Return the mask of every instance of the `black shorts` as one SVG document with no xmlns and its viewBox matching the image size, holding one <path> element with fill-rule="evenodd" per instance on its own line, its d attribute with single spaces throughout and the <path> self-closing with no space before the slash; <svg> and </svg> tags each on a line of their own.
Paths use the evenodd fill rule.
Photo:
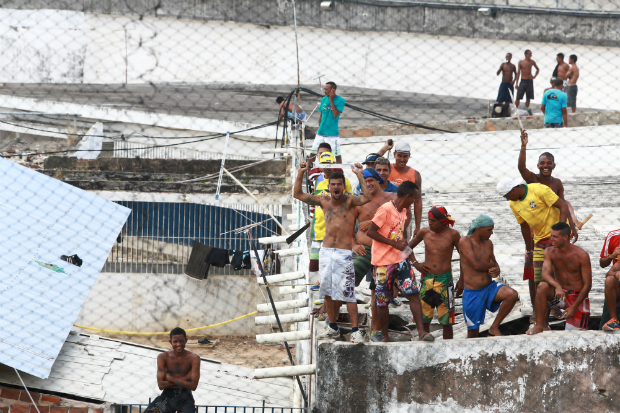
<svg viewBox="0 0 620 413">
<path fill-rule="evenodd" d="M 149 405 L 146 409 L 144 413 L 173 413 L 177 412 L 182 413 L 195 413 L 195 404 L 192 393 L 189 389 L 172 388 L 172 389 L 164 389 L 160 396 L 156 397 Z"/>
<path fill-rule="evenodd" d="M 528 100 L 529 99 L 534 99 L 534 88 L 533 79 L 526 79 L 520 81 L 517 93 L 517 98 L 516 96 L 517 101 L 522 99 L 525 94 Z"/>
</svg>

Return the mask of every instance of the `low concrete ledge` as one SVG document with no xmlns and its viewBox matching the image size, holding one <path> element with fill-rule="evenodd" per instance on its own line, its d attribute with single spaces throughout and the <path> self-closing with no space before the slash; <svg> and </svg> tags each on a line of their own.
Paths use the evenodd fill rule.
<svg viewBox="0 0 620 413">
<path fill-rule="evenodd" d="M 620 368 L 617 361 L 620 357 L 620 334 L 593 331 L 583 332 L 554 331 L 534 336 L 512 336 L 463 340 L 437 341 L 433 343 L 414 342 L 394 343 L 371 343 L 356 345 L 341 342 L 321 343 L 318 350 L 317 369 L 317 399 L 312 411 L 319 412 L 423 412 L 456 411 L 470 413 L 477 412 L 575 412 L 579 411 L 596 412 L 616 411 L 620 397 L 620 388 L 617 384 Z"/>
</svg>

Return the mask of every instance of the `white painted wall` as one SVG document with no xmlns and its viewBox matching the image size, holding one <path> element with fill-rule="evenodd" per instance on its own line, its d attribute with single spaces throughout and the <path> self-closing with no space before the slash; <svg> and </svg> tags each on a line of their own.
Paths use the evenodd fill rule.
<svg viewBox="0 0 620 413">
<path fill-rule="evenodd" d="M 225 321 L 256 311 L 256 304 L 265 302 L 254 276 L 222 275 L 211 275 L 205 280 L 196 280 L 184 274 L 101 273 L 89 295 L 75 323 L 79 325 L 110 330 L 148 332 L 168 331 L 177 326 L 187 329 L 209 325 Z M 222 326 L 190 333 L 194 335 L 223 336 L 223 335 L 248 336 L 272 332 L 270 326 L 255 326 L 253 315 Z M 280 296 L 272 289 L 275 301 L 293 299 L 290 295 Z"/>
<path fill-rule="evenodd" d="M 284 27 L 264 28 L 256 25 L 157 18 L 134 19 L 125 17 L 44 10 L 35 11 L 0 9 L 0 43 L 5 57 L 0 64 L 0 82 L 136 83 L 156 82 L 286 84 L 296 84 L 295 46 L 292 28 Z M 495 74 L 506 52 L 512 52 L 517 60 L 526 48 L 532 49 L 534 58 L 543 71 L 535 81 L 536 101 L 540 100 L 554 68 L 556 53 L 578 54 L 581 72 L 578 106 L 605 109 L 620 109 L 620 82 L 614 82 L 610 75 L 620 64 L 620 48 L 577 46 L 389 33 L 360 32 L 299 28 L 301 82 L 309 83 L 319 73 L 341 85 L 491 99 L 496 97 L 499 79 Z M 346 97 L 346 87 L 341 93 Z"/>
</svg>

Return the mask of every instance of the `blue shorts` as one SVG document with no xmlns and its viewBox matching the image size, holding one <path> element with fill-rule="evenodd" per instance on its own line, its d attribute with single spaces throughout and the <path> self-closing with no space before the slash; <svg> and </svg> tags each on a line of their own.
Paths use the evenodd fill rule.
<svg viewBox="0 0 620 413">
<path fill-rule="evenodd" d="M 297 120 L 304 120 L 306 115 L 305 111 L 302 111 L 302 113 L 295 113 L 295 115 L 297 118 Z M 287 115 L 288 119 L 293 119 L 293 113 L 289 111 L 288 110 Z"/>
<path fill-rule="evenodd" d="M 492 302 L 499 290 L 504 285 L 491 280 L 491 283 L 486 287 L 482 289 L 465 289 L 462 297 L 463 313 L 467 326 L 467 330 L 476 330 L 480 328 L 480 325 L 484 323 L 486 311 L 497 312 L 502 302 Z"/>
<path fill-rule="evenodd" d="M 510 90 L 514 95 L 514 88 L 512 84 L 507 82 L 502 82 L 500 85 L 496 102 L 505 102 L 512 103 L 512 100 L 509 92 L 507 91 Z"/>
</svg>

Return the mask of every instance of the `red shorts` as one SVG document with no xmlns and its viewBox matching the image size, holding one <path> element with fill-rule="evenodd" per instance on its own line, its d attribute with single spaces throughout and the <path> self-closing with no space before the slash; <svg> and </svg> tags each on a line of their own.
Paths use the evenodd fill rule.
<svg viewBox="0 0 620 413">
<path fill-rule="evenodd" d="M 566 320 L 567 326 L 570 325 L 575 328 L 566 328 L 569 329 L 588 329 L 589 320 L 590 316 L 590 310 L 589 299 L 590 298 L 586 297 L 579 306 L 575 314 L 572 318 Z M 569 290 L 564 290 L 566 295 L 566 307 L 573 305 L 577 299 L 581 291 Z"/>
</svg>

